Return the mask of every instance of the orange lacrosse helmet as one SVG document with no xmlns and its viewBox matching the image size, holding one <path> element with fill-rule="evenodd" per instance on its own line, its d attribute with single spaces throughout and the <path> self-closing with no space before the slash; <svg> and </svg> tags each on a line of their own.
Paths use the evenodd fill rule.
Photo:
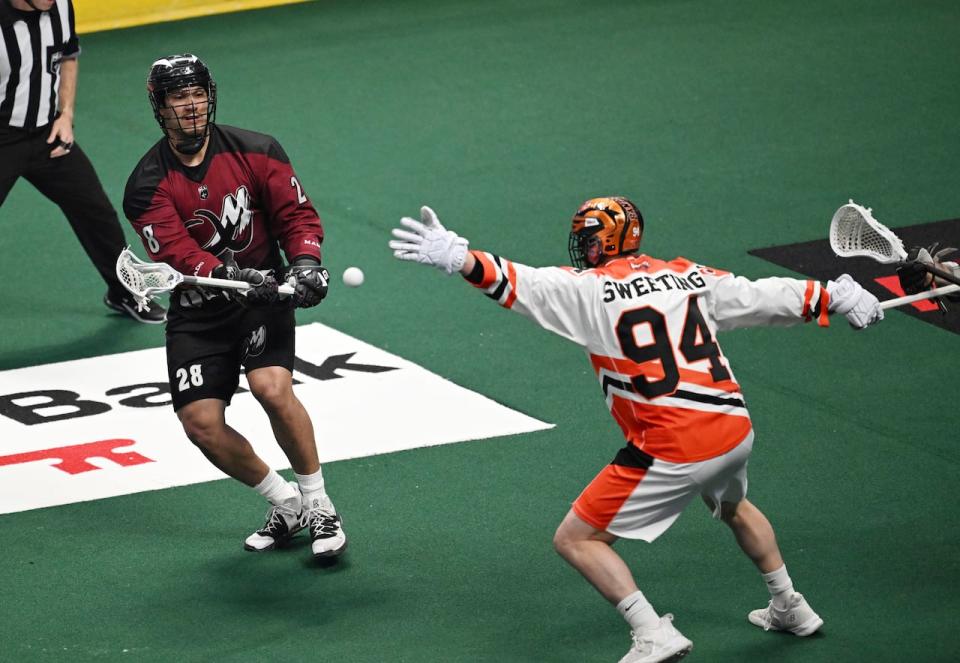
<svg viewBox="0 0 960 663">
<path fill-rule="evenodd" d="M 582 204 L 572 219 L 572 229 L 569 237 L 568 250 L 574 267 L 581 269 L 597 266 L 608 258 L 637 252 L 641 243 L 644 221 L 639 209 L 628 199 L 621 197 L 602 197 L 588 200 Z"/>
</svg>

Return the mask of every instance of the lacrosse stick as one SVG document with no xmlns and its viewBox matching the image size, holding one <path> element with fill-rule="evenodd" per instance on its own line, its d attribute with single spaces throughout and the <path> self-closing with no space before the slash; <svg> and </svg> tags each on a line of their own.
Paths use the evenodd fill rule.
<svg viewBox="0 0 960 663">
<path fill-rule="evenodd" d="M 850 200 L 848 204 L 844 205 L 837 210 L 831 221 L 829 233 L 830 246 L 838 257 L 867 257 L 884 264 L 901 264 L 907 256 L 903 243 L 894 232 L 872 217 L 872 209 L 863 207 Z M 960 285 L 960 279 L 951 273 L 929 265 L 921 264 L 926 271 L 951 283 Z"/>
<path fill-rule="evenodd" d="M 929 299 L 949 294 L 960 291 L 960 285 L 949 285 L 935 289 L 880 302 L 881 309 L 887 309 L 901 306 L 925 299 Z"/>
<path fill-rule="evenodd" d="M 168 292 L 181 284 L 204 286 L 240 290 L 248 290 L 252 285 L 243 281 L 185 275 L 180 273 L 167 264 L 160 262 L 146 262 L 138 258 L 129 248 L 125 248 L 118 257 L 116 268 L 117 275 L 121 283 L 134 297 L 137 302 L 138 310 L 144 310 L 150 300 L 163 293 Z M 292 295 L 296 291 L 289 285 L 283 284 L 278 287 L 279 294 Z"/>
</svg>

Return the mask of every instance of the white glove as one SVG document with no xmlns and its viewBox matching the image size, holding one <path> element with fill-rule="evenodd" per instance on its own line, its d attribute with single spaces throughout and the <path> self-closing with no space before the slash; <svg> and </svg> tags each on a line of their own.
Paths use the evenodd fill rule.
<svg viewBox="0 0 960 663">
<path fill-rule="evenodd" d="M 829 311 L 845 315 L 851 326 L 856 329 L 862 329 L 883 319 L 884 314 L 877 298 L 866 290 L 848 274 L 843 274 L 834 281 L 828 281 L 827 290 L 830 297 Z"/>
<path fill-rule="evenodd" d="M 421 209 L 421 223 L 409 217 L 402 218 L 400 222 L 406 229 L 398 228 L 392 229 L 392 235 L 398 239 L 389 241 L 389 246 L 393 251 L 396 258 L 434 266 L 450 275 L 460 270 L 464 264 L 469 242 L 452 231 L 446 230 L 430 207 L 424 206 Z"/>
</svg>

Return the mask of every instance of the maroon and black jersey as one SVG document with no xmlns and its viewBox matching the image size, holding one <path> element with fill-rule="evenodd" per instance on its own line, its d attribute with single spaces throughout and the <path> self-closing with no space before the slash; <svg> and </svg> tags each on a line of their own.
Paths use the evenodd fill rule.
<svg viewBox="0 0 960 663">
<path fill-rule="evenodd" d="M 289 262 L 300 256 L 310 256 L 319 260 L 323 231 L 318 214 L 306 195 L 282 147 L 271 136 L 222 125 L 212 125 L 206 154 L 202 163 L 194 167 L 184 166 L 172 151 L 166 139 L 161 139 L 139 162 L 127 182 L 123 204 L 125 214 L 139 235 L 149 255 L 154 261 L 165 262 L 184 274 L 207 276 L 223 261 L 218 257 L 232 250 L 236 261 L 241 268 L 278 269 L 282 267 L 281 247 Z M 171 297 L 171 312 L 193 317 L 207 317 L 227 306 L 226 298 L 194 289 L 179 288 Z"/>
</svg>

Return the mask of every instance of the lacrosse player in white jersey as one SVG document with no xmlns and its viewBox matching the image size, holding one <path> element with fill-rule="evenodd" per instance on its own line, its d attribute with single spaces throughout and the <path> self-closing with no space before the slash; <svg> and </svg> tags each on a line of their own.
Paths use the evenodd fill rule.
<svg viewBox="0 0 960 663">
<path fill-rule="evenodd" d="M 682 258 L 665 261 L 639 253 L 644 221 L 638 208 L 626 198 L 606 197 L 587 200 L 573 217 L 568 249 L 574 267 L 533 268 L 490 253 L 469 249 L 467 240 L 444 228 L 430 207 L 422 207 L 420 221 L 404 217 L 389 244 L 395 257 L 436 267 L 449 275 L 457 272 L 501 305 L 584 348 L 604 392 L 609 409 L 625 435 L 626 445 L 580 494 L 553 537 L 556 551 L 618 609 L 630 626 L 633 644 L 620 663 L 649 663 L 680 658 L 694 645 L 672 625 L 672 615 L 659 615 L 635 583 L 632 573 L 611 545 L 620 537 L 652 541 L 668 529 L 690 502 L 700 495 L 714 516 L 730 526 L 738 544 L 758 568 L 771 596 L 767 607 L 749 612 L 748 621 L 766 630 L 783 630 L 804 637 L 817 631 L 824 622 L 793 587 L 770 524 L 761 511 L 746 499 L 747 464 L 755 437 L 740 389 L 716 340 L 717 331 L 754 326 L 785 326 L 806 321 L 827 327 L 830 313 L 842 313 L 856 330 L 883 319 L 878 300 L 847 275 L 826 283 L 788 278 L 747 279 Z"/>
</svg>

